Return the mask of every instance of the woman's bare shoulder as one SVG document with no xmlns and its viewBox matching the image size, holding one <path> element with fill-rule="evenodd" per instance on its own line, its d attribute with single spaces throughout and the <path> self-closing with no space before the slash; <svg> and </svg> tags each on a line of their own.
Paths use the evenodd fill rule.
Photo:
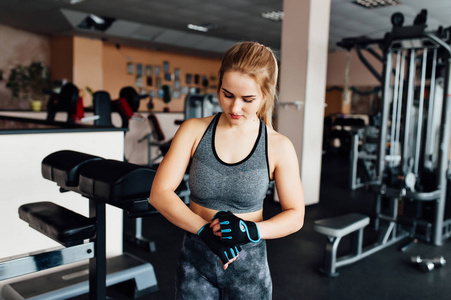
<svg viewBox="0 0 451 300">
<path fill-rule="evenodd" d="M 177 153 L 176 157 L 177 156 L 182 157 L 184 152 L 188 151 L 192 154 L 196 148 L 213 117 L 208 117 L 204 118 L 193 118 L 185 120 L 180 126 L 171 142 L 171 146 L 169 150 L 168 154 Z"/>
<path fill-rule="evenodd" d="M 283 150 L 285 149 L 286 151 L 286 147 L 292 148 L 294 146 L 293 145 L 290 139 L 284 135 L 278 132 L 273 129 L 268 129 L 268 138 L 269 146 L 272 147 Z"/>
<path fill-rule="evenodd" d="M 194 143 L 198 142 L 211 122 L 214 116 L 202 118 L 191 118 L 184 121 L 181 125 L 176 134 L 175 138 L 180 138 L 186 141 L 191 139 Z"/>
<path fill-rule="evenodd" d="M 291 160 L 296 157 L 296 154 L 294 146 L 290 139 L 284 135 L 272 129 L 268 129 L 268 139 L 269 153 L 272 160 L 275 164 L 282 161 L 287 160 Z"/>
<path fill-rule="evenodd" d="M 208 116 L 210 117 L 198 118 L 191 118 L 186 120 L 182 122 L 181 128 L 186 131 L 194 132 L 205 131 L 208 126 L 211 122 L 214 117 L 215 116 Z"/>
</svg>

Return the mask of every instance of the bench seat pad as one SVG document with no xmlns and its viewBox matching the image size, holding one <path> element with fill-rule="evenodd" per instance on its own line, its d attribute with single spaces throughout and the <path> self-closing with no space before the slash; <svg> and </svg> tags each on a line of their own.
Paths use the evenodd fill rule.
<svg viewBox="0 0 451 300">
<path fill-rule="evenodd" d="M 113 203 L 146 199 L 149 197 L 152 184 L 156 171 L 150 168 L 115 160 L 106 160 L 93 161 L 85 165 L 80 172 L 79 190 L 82 194 L 88 197 L 100 198 L 107 203 Z"/>
<path fill-rule="evenodd" d="M 370 220 L 368 216 L 362 214 L 356 213 L 352 213 L 344 215 L 325 219 L 318 220 L 314 222 L 314 229 L 318 232 L 325 235 L 336 237 L 342 237 L 368 225 Z"/>
<path fill-rule="evenodd" d="M 18 210 L 20 218 L 25 221 L 33 228 L 56 241 L 64 245 L 70 245 L 81 244 L 86 239 L 93 238 L 96 232 L 95 221 L 68 209 L 50 202 L 35 202 L 21 205 Z"/>
<path fill-rule="evenodd" d="M 103 158 L 96 156 L 79 152 L 68 150 L 62 150 L 53 153 L 44 158 L 41 165 L 41 169 L 43 177 L 55 182 L 60 186 L 64 188 L 77 187 L 79 179 L 79 170 L 88 162 L 96 160 L 102 160 Z"/>
</svg>

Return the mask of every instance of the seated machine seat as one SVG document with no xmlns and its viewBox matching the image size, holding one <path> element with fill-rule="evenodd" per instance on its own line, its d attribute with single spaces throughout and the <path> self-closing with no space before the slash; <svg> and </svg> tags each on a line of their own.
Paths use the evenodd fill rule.
<svg viewBox="0 0 451 300">
<path fill-rule="evenodd" d="M 82 244 L 85 239 L 89 239 L 95 237 L 96 228 L 94 220 L 90 219 L 70 210 L 50 202 L 38 202 L 25 204 L 19 207 L 19 217 L 23 220 L 27 222 L 29 226 L 67 247 Z"/>
<path fill-rule="evenodd" d="M 47 116 L 46 120 L 50 122 L 55 121 L 56 112 L 61 111 L 67 112 L 67 123 L 73 123 L 77 114 L 77 105 L 79 102 L 79 90 L 77 86 L 70 82 L 68 82 L 61 87 L 59 94 L 55 93 L 52 91 L 46 91 L 46 93 L 50 93 L 50 98 L 47 104 Z"/>
<path fill-rule="evenodd" d="M 369 217 L 362 214 L 356 213 L 352 213 L 344 215 L 315 221 L 314 228 L 317 232 L 328 236 L 337 237 L 343 237 L 368 225 L 370 220 Z"/>
<path fill-rule="evenodd" d="M 97 160 L 85 165 L 80 172 L 79 185 L 80 192 L 87 197 L 93 197 L 104 201 L 112 205 L 124 202 L 140 200 L 149 198 L 151 187 L 156 171 L 150 168 L 145 167 L 125 162 L 113 160 Z"/>
<path fill-rule="evenodd" d="M 137 112 L 139 108 L 141 98 L 145 98 L 149 96 L 147 95 L 139 95 L 134 87 L 130 86 L 126 86 L 128 87 L 124 87 L 120 90 L 119 97 L 122 98 L 126 99 L 127 103 L 129 104 L 130 108 L 133 112 Z"/>
<path fill-rule="evenodd" d="M 96 160 L 102 160 L 103 158 L 97 156 L 69 150 L 61 150 L 53 153 L 44 158 L 41 165 L 41 169 L 43 177 L 57 183 L 61 187 L 67 189 L 72 189 L 77 187 L 79 182 L 79 173 L 81 168 L 88 162 Z"/>
</svg>

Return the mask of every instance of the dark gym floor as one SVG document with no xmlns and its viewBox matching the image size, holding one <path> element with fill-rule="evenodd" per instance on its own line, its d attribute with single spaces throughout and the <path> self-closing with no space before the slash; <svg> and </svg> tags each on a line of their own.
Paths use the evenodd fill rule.
<svg viewBox="0 0 451 300">
<path fill-rule="evenodd" d="M 451 274 L 451 263 L 427 273 L 425 273 L 410 262 L 410 257 L 414 255 L 430 258 L 441 256 L 451 260 L 451 244 L 448 240 L 440 247 L 422 242 L 413 245 L 405 252 L 398 251 L 408 240 L 401 241 L 358 262 L 338 269 L 340 275 L 334 279 L 319 274 L 318 269 L 321 265 L 326 238 L 313 231 L 313 222 L 318 219 L 334 216 L 349 212 L 359 212 L 372 216 L 374 195 L 364 188 L 354 191 L 348 190 L 348 159 L 344 155 L 327 155 L 323 156 L 320 203 L 306 207 L 305 225 L 300 231 L 290 236 L 276 240 L 267 240 L 268 256 L 273 282 L 273 300 L 290 299 L 427 299 L 449 299 L 451 292 L 450 278 Z M 173 299 L 174 291 L 174 281 L 178 257 L 184 232 L 167 222 L 160 214 L 144 218 L 143 235 L 156 242 L 156 252 L 151 253 L 126 242 L 123 249 L 152 263 L 158 280 L 159 290 L 140 299 Z M 265 219 L 280 211 L 280 205 L 268 198 L 264 208 Z M 125 233 L 133 234 L 133 221 L 125 220 Z M 114 299 L 130 299 L 115 290 Z M 370 229 L 365 229 L 365 236 L 371 236 Z M 366 238 L 365 244 L 370 242 Z M 344 248 L 346 243 L 344 238 Z"/>
</svg>

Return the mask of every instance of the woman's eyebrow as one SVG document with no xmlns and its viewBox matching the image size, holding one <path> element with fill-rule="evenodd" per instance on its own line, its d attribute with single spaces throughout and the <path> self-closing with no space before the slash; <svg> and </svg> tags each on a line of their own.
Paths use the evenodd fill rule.
<svg viewBox="0 0 451 300">
<path fill-rule="evenodd" d="M 244 98 L 247 98 L 256 97 L 256 95 L 249 95 L 245 96 L 241 96 Z M 222 90 L 232 95 L 234 94 L 232 93 L 231 92 L 224 88 L 222 88 Z"/>
<path fill-rule="evenodd" d="M 230 94 L 233 94 L 231 92 L 224 88 L 222 88 L 222 90 Z"/>
</svg>

